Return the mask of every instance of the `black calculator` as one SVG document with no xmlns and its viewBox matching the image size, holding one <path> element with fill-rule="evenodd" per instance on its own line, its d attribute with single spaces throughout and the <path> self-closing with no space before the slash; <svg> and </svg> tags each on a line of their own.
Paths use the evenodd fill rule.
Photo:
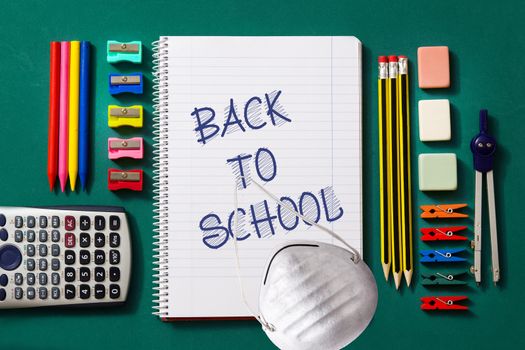
<svg viewBox="0 0 525 350">
<path fill-rule="evenodd" d="M 0 309 L 91 304 L 114 304 L 126 302 L 131 272 L 131 250 L 130 233 L 125 211 L 122 207 L 92 206 L 69 206 L 67 207 L 0 207 Z"/>
</svg>

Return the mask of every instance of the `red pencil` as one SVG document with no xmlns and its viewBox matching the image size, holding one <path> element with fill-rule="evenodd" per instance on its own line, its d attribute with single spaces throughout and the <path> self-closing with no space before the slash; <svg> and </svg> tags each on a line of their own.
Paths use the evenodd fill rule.
<svg viewBox="0 0 525 350">
<path fill-rule="evenodd" d="M 60 86 L 60 42 L 51 42 L 50 49 L 50 82 L 49 105 L 48 151 L 48 165 L 47 170 L 50 190 L 53 191 L 54 186 L 57 175 L 58 157 L 59 108 Z"/>
</svg>

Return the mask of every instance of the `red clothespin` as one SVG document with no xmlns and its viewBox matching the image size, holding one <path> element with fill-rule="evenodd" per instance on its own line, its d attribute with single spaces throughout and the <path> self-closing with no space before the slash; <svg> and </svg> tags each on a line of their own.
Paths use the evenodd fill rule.
<svg viewBox="0 0 525 350">
<path fill-rule="evenodd" d="M 420 302 L 424 303 L 421 306 L 421 310 L 468 310 L 468 306 L 460 305 L 456 304 L 456 302 L 468 300 L 468 296 L 430 296 L 428 297 L 422 297 Z"/>
<path fill-rule="evenodd" d="M 424 235 L 421 238 L 422 241 L 440 241 L 444 240 L 449 241 L 463 241 L 467 240 L 467 237 L 460 235 L 454 233 L 460 231 L 467 229 L 467 226 L 454 226 L 452 227 L 428 228 L 421 228 L 420 232 Z"/>
<path fill-rule="evenodd" d="M 124 189 L 127 189 L 135 191 L 142 191 L 143 185 L 143 171 L 139 169 L 130 170 L 108 169 L 108 189 L 112 191 Z"/>
<path fill-rule="evenodd" d="M 421 214 L 421 218 L 429 219 L 432 218 L 467 218 L 468 216 L 467 214 L 457 213 L 454 211 L 457 209 L 467 207 L 467 204 L 445 204 L 441 205 L 423 205 L 419 207 L 424 211 Z"/>
</svg>

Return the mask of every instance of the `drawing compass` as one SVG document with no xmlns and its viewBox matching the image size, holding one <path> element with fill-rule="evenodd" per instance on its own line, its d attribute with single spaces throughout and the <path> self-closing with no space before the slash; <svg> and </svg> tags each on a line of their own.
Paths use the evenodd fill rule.
<svg viewBox="0 0 525 350">
<path fill-rule="evenodd" d="M 482 233 L 482 198 L 483 174 L 486 174 L 488 202 L 491 243 L 492 267 L 493 282 L 496 284 L 500 278 L 500 274 L 496 217 L 495 197 L 493 167 L 496 144 L 495 138 L 488 134 L 488 110 L 482 109 L 479 116 L 480 127 L 480 131 L 471 141 L 470 146 L 473 156 L 475 175 L 475 207 L 474 230 L 474 239 L 471 246 L 474 250 L 474 265 L 470 270 L 474 273 L 476 284 L 481 284 L 481 265 Z"/>
</svg>

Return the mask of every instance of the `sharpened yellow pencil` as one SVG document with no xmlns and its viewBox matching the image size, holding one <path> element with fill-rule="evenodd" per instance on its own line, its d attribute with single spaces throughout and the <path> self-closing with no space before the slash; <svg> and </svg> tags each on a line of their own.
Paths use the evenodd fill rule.
<svg viewBox="0 0 525 350">
<path fill-rule="evenodd" d="M 399 137 L 399 165 L 400 177 L 399 181 L 400 185 L 400 195 L 401 225 L 403 270 L 407 286 L 410 286 L 413 272 L 412 230 L 411 188 L 410 155 L 410 126 L 409 103 L 408 68 L 408 60 L 406 56 L 399 56 L 398 103 L 399 111 L 398 115 L 399 123 L 398 133 Z"/>
<path fill-rule="evenodd" d="M 392 186 L 389 186 L 389 208 L 391 224 L 390 226 L 392 270 L 396 289 L 399 289 L 403 271 L 402 262 L 401 229 L 400 210 L 399 212 L 400 202 L 399 194 L 400 188 L 399 178 L 398 135 L 399 123 L 397 102 L 398 102 L 397 80 L 398 78 L 398 60 L 396 56 L 389 56 L 388 60 L 389 62 L 388 72 L 389 76 L 387 87 L 388 95 L 388 100 L 389 124 L 388 126 L 391 136 L 388 149 L 389 153 L 389 182 Z"/>
<path fill-rule="evenodd" d="M 389 197 L 389 174 L 388 169 L 389 165 L 388 154 L 389 138 L 388 117 L 389 117 L 387 101 L 388 60 L 386 56 L 379 56 L 378 61 L 378 104 L 379 118 L 378 122 L 379 136 L 379 155 L 380 177 L 380 229 L 381 257 L 382 267 L 387 282 L 391 267 L 390 228 L 391 222 L 389 212 L 389 207 L 388 203 Z"/>
</svg>

